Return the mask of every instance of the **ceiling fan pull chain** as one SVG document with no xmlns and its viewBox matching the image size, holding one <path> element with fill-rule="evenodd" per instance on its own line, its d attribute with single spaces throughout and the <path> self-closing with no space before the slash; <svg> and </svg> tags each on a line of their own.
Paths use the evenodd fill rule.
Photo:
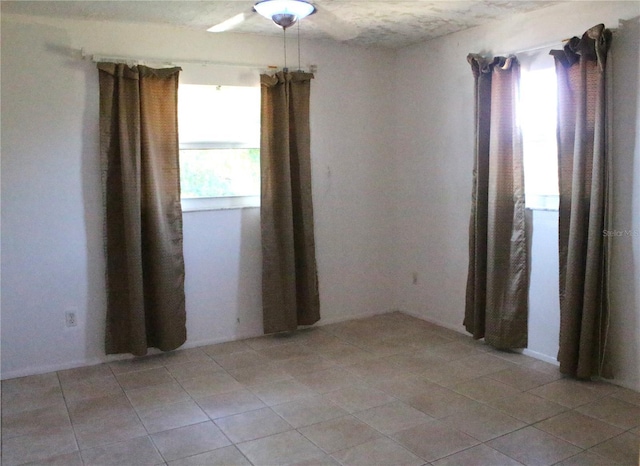
<svg viewBox="0 0 640 466">
<path fill-rule="evenodd" d="M 302 71 L 301 66 L 301 53 L 300 34 L 300 21 L 297 21 L 297 37 L 298 57 L 298 71 Z"/>
<path fill-rule="evenodd" d="M 287 57 L 286 38 L 286 28 L 283 28 L 283 38 L 284 58 L 284 66 L 283 70 L 285 73 L 288 72 L 287 61 Z"/>
</svg>

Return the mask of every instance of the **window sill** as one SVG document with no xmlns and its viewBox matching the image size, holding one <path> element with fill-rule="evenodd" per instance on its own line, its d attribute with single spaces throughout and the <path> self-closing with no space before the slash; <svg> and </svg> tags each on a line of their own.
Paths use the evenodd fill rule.
<svg viewBox="0 0 640 466">
<path fill-rule="evenodd" d="M 559 211 L 559 195 L 527 195 L 526 198 L 526 208 L 530 210 L 541 211 Z"/>
<path fill-rule="evenodd" d="M 185 212 L 211 211 L 249 208 L 260 208 L 260 196 L 234 196 L 232 197 L 196 198 L 185 198 L 181 199 L 182 211 Z"/>
</svg>

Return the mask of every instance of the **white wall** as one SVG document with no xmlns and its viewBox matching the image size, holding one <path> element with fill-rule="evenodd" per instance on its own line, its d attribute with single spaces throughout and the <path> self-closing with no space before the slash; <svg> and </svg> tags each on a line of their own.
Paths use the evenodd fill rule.
<svg viewBox="0 0 640 466">
<path fill-rule="evenodd" d="M 559 347 L 560 308 L 559 303 L 559 252 L 556 246 L 558 239 L 558 211 L 533 210 L 528 212 L 529 227 L 531 232 L 530 241 L 530 277 L 529 300 L 529 339 L 527 351 L 532 355 L 550 362 L 555 362 Z"/>
<path fill-rule="evenodd" d="M 535 12 L 513 16 L 504 21 L 453 34 L 401 50 L 396 59 L 396 129 L 397 134 L 396 197 L 398 205 L 395 227 L 397 234 L 397 292 L 400 309 L 452 328 L 462 329 L 467 268 L 468 221 L 470 208 L 473 161 L 473 92 L 471 72 L 466 60 L 467 53 L 505 54 L 548 44 L 582 33 L 588 28 L 601 22 L 616 29 L 619 19 L 637 18 L 640 14 L 640 2 L 593 2 L 585 1 L 549 7 Z M 637 138 L 639 124 L 638 29 L 637 20 L 622 27 L 614 40 L 615 106 L 617 112 L 614 117 L 615 224 L 621 229 L 637 229 L 640 215 L 640 147 Z M 637 317 L 640 304 L 638 277 L 640 273 L 640 236 L 614 239 L 612 271 L 612 310 L 610 340 L 610 353 L 618 383 L 640 389 L 640 324 Z M 549 332 L 557 325 L 557 311 L 538 296 L 531 294 L 531 310 L 544 314 L 535 316 L 531 344 L 544 356 L 555 358 L 556 345 L 542 338 L 538 323 L 550 320 Z M 546 260 L 534 259 L 532 274 L 532 291 L 546 289 L 544 281 L 556 272 L 546 268 L 551 267 L 554 243 L 549 243 L 548 253 L 535 248 L 534 253 L 552 255 Z M 537 215 L 534 219 L 534 248 L 553 236 L 553 232 L 536 229 Z M 413 272 L 418 274 L 418 284 L 412 285 Z"/>
<path fill-rule="evenodd" d="M 614 131 L 613 144 L 614 148 L 613 167 L 614 186 L 613 195 L 613 229 L 622 232 L 624 236 L 609 237 L 612 250 L 611 285 L 611 324 L 609 342 L 609 351 L 616 376 L 625 385 L 640 390 L 640 51 L 640 18 L 636 17 L 633 21 L 623 22 L 615 39 L 618 45 L 614 52 L 614 95 L 613 104 L 614 118 L 613 125 Z"/>
<path fill-rule="evenodd" d="M 105 304 L 101 193 L 98 154 L 98 91 L 95 64 L 79 58 L 76 51 L 83 47 L 87 53 L 280 65 L 282 61 L 282 41 L 278 38 L 224 35 L 160 26 L 41 19 L 2 15 L 2 294 L 2 378 L 6 378 L 96 362 L 104 359 L 103 343 Z M 311 116 L 313 184 L 322 323 L 389 311 L 394 305 L 390 225 L 379 218 L 389 208 L 391 132 L 387 124 L 389 106 L 386 77 L 379 69 L 389 68 L 391 53 L 319 42 L 303 44 L 303 65 L 316 64 L 319 68 L 312 86 Z M 261 334 L 259 209 L 184 213 L 188 346 Z M 182 64 L 184 81 L 256 84 L 259 70 Z M 77 311 L 79 326 L 68 330 L 63 321 L 65 310 Z"/>
</svg>

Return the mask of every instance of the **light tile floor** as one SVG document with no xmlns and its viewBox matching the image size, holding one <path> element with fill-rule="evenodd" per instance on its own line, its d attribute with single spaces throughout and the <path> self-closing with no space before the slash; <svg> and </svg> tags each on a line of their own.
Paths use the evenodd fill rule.
<svg viewBox="0 0 640 466">
<path fill-rule="evenodd" d="M 12 380 L 2 381 L 2 464 L 81 465 L 367 465 L 580 465 L 638 465 L 640 438 L 640 393 L 601 382 L 581 382 L 561 377 L 556 367 L 516 353 L 500 352 L 460 334 L 397 312 L 384 315 L 304 330 L 291 335 L 263 337 Z"/>
</svg>

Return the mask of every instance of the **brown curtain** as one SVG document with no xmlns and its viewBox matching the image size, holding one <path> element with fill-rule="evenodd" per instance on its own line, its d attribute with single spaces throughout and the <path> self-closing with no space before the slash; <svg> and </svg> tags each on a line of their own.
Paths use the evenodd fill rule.
<svg viewBox="0 0 640 466">
<path fill-rule="evenodd" d="M 320 319 L 318 287 L 315 248 L 311 180 L 309 109 L 311 74 L 300 72 L 280 72 L 272 76 L 261 75 L 261 224 L 263 261 L 262 276 L 264 333 L 271 333 L 294 330 L 300 325 L 311 325 Z"/>
<path fill-rule="evenodd" d="M 558 83 L 558 147 L 560 203 L 559 211 L 560 295 L 560 345 L 558 357 L 561 372 L 583 378 L 588 378 L 601 372 L 607 314 L 605 285 L 606 255 L 603 231 L 605 225 L 607 184 L 606 106 L 605 67 L 612 34 L 602 24 L 587 30 L 581 39 L 574 36 L 563 49 L 550 52 L 555 58 Z"/>
<path fill-rule="evenodd" d="M 106 206 L 105 234 L 107 289 L 106 354 L 126 353 L 145 355 L 149 346 L 172 351 L 186 341 L 182 219 L 179 178 L 177 116 L 177 92 L 179 68 L 153 69 L 142 66 L 129 67 L 123 64 L 99 63 L 100 105 L 100 149 L 102 161 L 104 195 Z"/>
<path fill-rule="evenodd" d="M 522 145 L 515 114 L 519 77 L 519 64 L 515 57 L 487 59 L 472 53 L 468 58 L 475 81 L 475 163 L 470 224 L 469 261 L 464 325 L 475 339 L 484 338 L 487 343 L 499 349 L 522 348 L 527 347 L 528 327 L 528 288 L 529 284 Z"/>
</svg>

